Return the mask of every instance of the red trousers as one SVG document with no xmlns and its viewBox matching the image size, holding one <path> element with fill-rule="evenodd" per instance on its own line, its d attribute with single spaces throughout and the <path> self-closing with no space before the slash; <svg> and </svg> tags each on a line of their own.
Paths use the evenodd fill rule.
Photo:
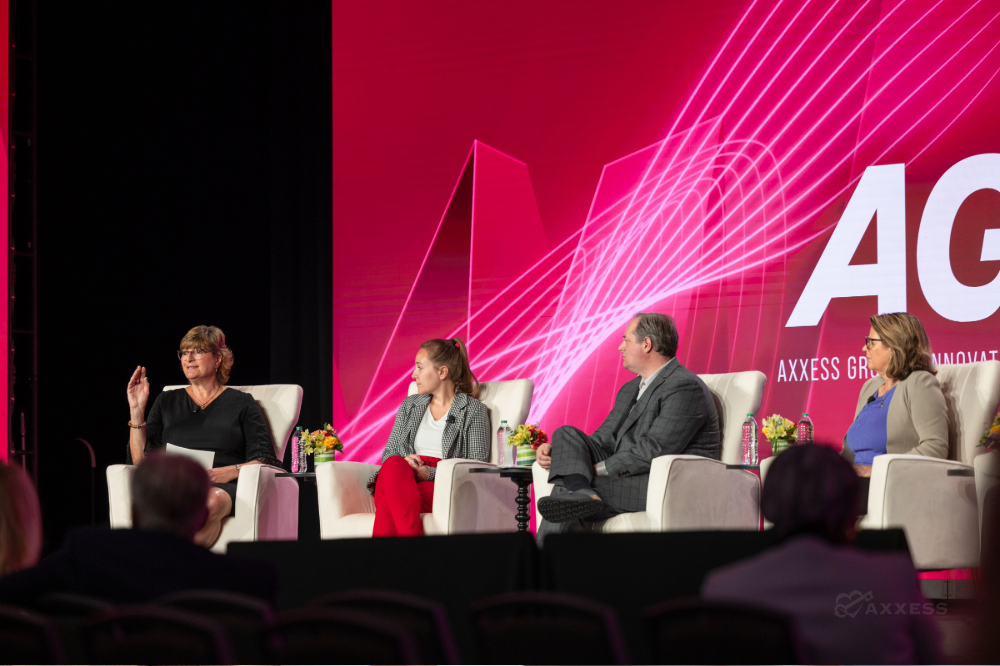
<svg viewBox="0 0 1000 666">
<path fill-rule="evenodd" d="M 423 532 L 420 515 L 423 512 L 431 512 L 433 503 L 433 482 L 417 482 L 414 470 L 404 457 L 392 456 L 382 464 L 376 482 L 374 497 L 376 513 L 372 537 L 421 536 Z M 421 456 L 421 460 L 429 467 L 435 467 L 440 459 Z"/>
</svg>

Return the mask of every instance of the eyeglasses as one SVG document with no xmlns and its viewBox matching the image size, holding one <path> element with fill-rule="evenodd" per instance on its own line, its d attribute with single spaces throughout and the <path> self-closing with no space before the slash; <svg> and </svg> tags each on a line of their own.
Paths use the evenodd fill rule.
<svg viewBox="0 0 1000 666">
<path fill-rule="evenodd" d="M 193 349 L 177 350 L 177 357 L 182 360 L 188 356 L 189 354 L 192 355 L 193 359 L 198 360 L 202 358 L 207 353 L 211 354 L 212 352 L 208 350 L 197 348 L 199 349 Z"/>
<path fill-rule="evenodd" d="M 873 346 L 873 343 L 877 342 L 881 342 L 881 339 L 877 338 L 866 337 L 865 340 L 866 349 L 871 350 Z"/>
</svg>

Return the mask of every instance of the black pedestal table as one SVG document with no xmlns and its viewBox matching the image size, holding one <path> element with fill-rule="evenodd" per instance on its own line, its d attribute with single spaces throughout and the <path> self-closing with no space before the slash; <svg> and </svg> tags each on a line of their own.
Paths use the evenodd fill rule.
<svg viewBox="0 0 1000 666">
<path fill-rule="evenodd" d="M 477 473 L 498 474 L 502 477 L 512 479 L 519 489 L 516 501 L 517 507 L 516 518 L 518 522 L 518 532 L 524 532 L 528 530 L 530 518 L 528 507 L 530 500 L 528 489 L 532 482 L 532 471 L 530 467 L 525 466 L 521 467 L 503 467 L 473 468 L 469 473 Z"/>
</svg>

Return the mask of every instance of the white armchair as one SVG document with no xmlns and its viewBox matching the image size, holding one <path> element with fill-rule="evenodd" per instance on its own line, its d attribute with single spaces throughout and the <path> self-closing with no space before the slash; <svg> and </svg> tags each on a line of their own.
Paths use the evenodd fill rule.
<svg viewBox="0 0 1000 666">
<path fill-rule="evenodd" d="M 766 377 L 759 371 L 743 372 L 700 376 L 710 390 L 715 400 L 723 435 L 722 461 L 689 455 L 671 455 L 655 458 L 651 464 L 647 494 L 646 511 L 620 514 L 608 520 L 592 523 L 595 532 L 610 533 L 621 532 L 703 530 L 758 530 L 760 525 L 760 480 L 750 471 L 726 469 L 727 464 L 742 463 L 742 424 L 746 414 L 758 412 Z M 532 467 L 537 515 L 537 501 L 551 493 L 552 485 L 548 483 L 548 472 L 537 463 Z"/>
<path fill-rule="evenodd" d="M 983 497 L 989 485 L 996 482 L 996 466 L 988 464 L 994 461 L 981 455 L 986 450 L 978 447 L 979 437 L 989 426 L 1000 402 L 1000 361 L 993 360 L 967 364 L 937 366 L 937 374 L 945 399 L 949 425 L 949 456 L 947 460 L 921 456 L 888 454 L 875 457 L 872 468 L 867 516 L 860 522 L 863 529 L 904 528 L 915 566 L 920 569 L 978 568 L 980 545 L 980 499 L 977 495 L 977 471 Z M 950 469 L 966 476 L 947 475 Z"/>
<path fill-rule="evenodd" d="M 212 548 L 215 552 L 224 553 L 229 542 L 236 541 L 297 540 L 298 516 L 298 482 L 292 478 L 276 478 L 284 469 L 262 464 L 245 466 L 240 469 L 234 515 L 224 519 L 220 536 Z M 230 386 L 228 390 L 239 390 L 251 394 L 257 402 L 268 424 L 277 459 L 282 460 L 289 437 L 298 419 L 304 389 L 297 385 L 262 385 L 258 386 Z M 116 529 L 131 528 L 131 479 L 135 468 L 131 465 L 112 465 L 107 468 L 111 527 Z M 164 391 L 185 388 L 182 386 L 167 386 Z"/>
<path fill-rule="evenodd" d="M 472 469 L 496 466 L 496 446 L 491 444 L 490 463 L 461 459 L 442 460 L 438 465 L 435 480 L 432 512 L 421 514 L 425 535 L 516 531 L 517 523 L 515 518 L 517 487 L 511 480 L 492 474 L 471 473 Z M 375 513 L 374 500 L 366 487 L 367 481 L 379 466 L 374 464 L 335 461 L 321 464 L 316 468 L 321 539 L 372 537 Z M 530 410 L 533 383 L 525 378 L 511 381 L 483 382 L 479 398 L 486 406 L 490 414 L 491 432 L 496 433 L 502 419 L 513 425 L 524 424 Z M 410 384 L 409 395 L 416 393 L 416 384 Z"/>
</svg>

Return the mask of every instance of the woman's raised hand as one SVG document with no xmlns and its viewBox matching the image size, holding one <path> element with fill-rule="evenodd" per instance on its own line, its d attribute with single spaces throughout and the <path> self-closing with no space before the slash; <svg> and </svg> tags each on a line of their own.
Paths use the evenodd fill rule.
<svg viewBox="0 0 1000 666">
<path fill-rule="evenodd" d="M 145 410 L 148 401 L 150 390 L 145 368 L 141 366 L 137 366 L 128 384 L 127 390 L 127 394 L 130 410 Z"/>
</svg>

